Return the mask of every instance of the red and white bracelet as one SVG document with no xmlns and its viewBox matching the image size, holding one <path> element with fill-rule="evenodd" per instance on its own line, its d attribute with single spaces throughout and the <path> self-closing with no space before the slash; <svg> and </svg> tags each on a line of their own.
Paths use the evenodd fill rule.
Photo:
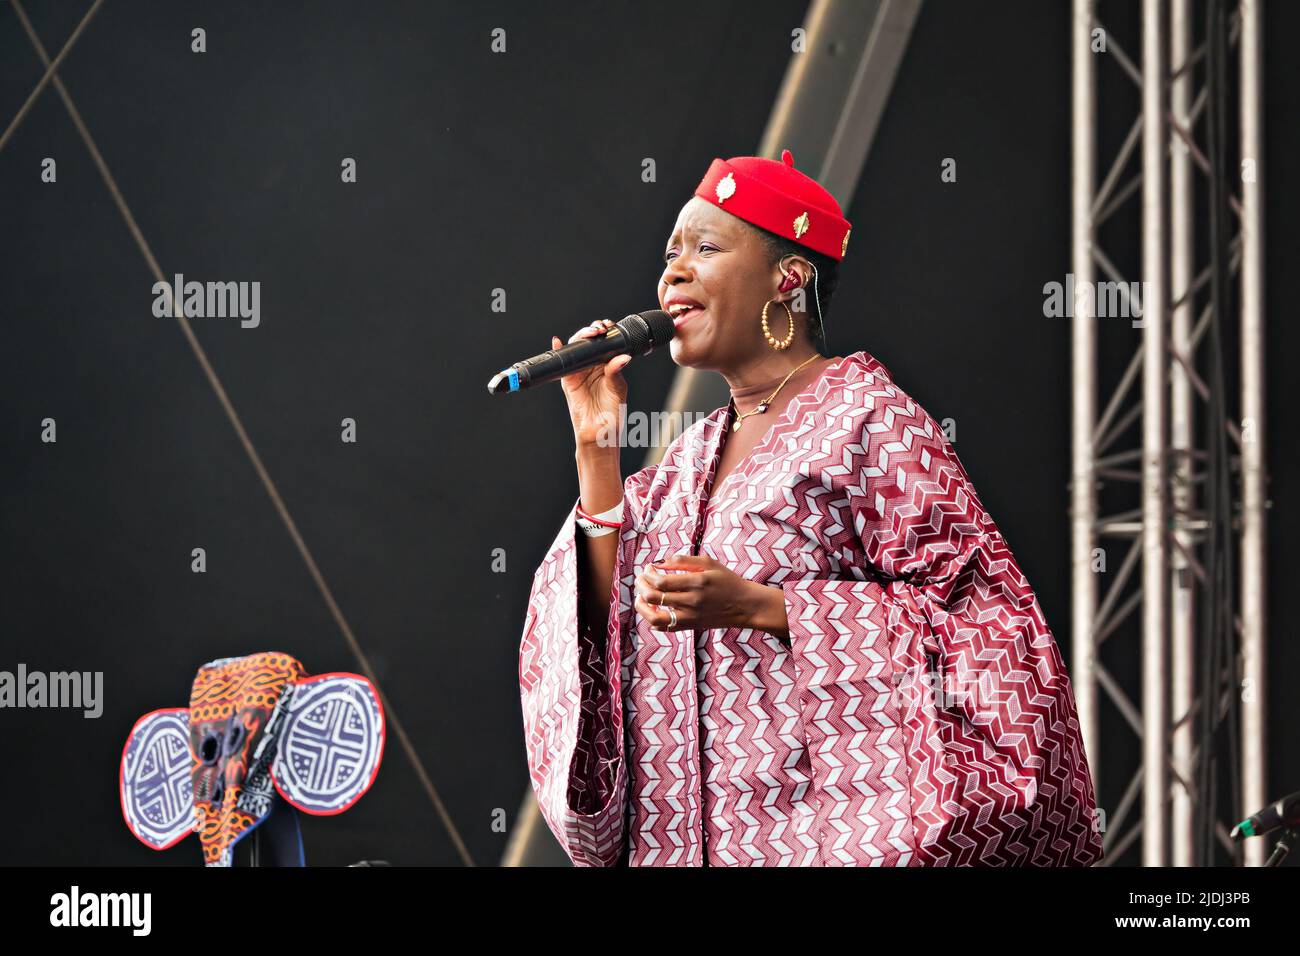
<svg viewBox="0 0 1300 956">
<path fill-rule="evenodd" d="M 621 500 L 616 506 L 605 512 L 595 515 L 589 514 L 583 510 L 579 503 L 576 507 L 576 522 L 586 535 L 590 537 L 596 537 L 605 535 L 615 532 L 621 527 L 624 508 L 624 504 Z"/>
</svg>

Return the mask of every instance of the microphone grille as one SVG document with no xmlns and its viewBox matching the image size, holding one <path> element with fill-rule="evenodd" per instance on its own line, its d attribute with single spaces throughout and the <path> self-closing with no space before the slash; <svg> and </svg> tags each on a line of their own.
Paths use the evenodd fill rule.
<svg viewBox="0 0 1300 956">
<path fill-rule="evenodd" d="M 642 355 L 671 340 L 675 332 L 675 326 L 670 316 L 662 310 L 650 310 L 642 313 L 628 315 L 617 323 L 617 327 L 622 330 L 627 337 L 629 345 L 629 352 L 634 355 Z"/>
<path fill-rule="evenodd" d="M 651 310 L 630 315 L 618 324 L 630 338 L 635 334 L 641 337 L 633 340 L 638 342 L 637 355 L 668 343 L 677 331 L 677 326 L 672 324 L 672 317 L 660 308 L 651 308 Z M 637 328 L 637 333 L 632 333 L 632 328 Z"/>
<path fill-rule="evenodd" d="M 652 347 L 651 332 L 649 325 L 640 315 L 631 314 L 619 321 L 616 326 L 623 332 L 627 339 L 630 354 L 638 356 L 643 354 Z"/>
<path fill-rule="evenodd" d="M 646 322 L 649 329 L 651 341 L 651 347 L 661 346 L 669 342 L 675 335 L 676 326 L 669 315 L 661 309 L 638 313 Z"/>
</svg>

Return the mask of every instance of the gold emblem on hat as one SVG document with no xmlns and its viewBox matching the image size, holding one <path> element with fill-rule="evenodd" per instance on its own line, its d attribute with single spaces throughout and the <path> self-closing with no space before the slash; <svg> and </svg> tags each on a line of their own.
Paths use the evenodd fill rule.
<svg viewBox="0 0 1300 956">
<path fill-rule="evenodd" d="M 794 237 L 798 240 L 807 230 L 809 226 L 809 219 L 808 214 L 806 211 L 793 221 Z"/>
<path fill-rule="evenodd" d="M 727 199 L 731 197 L 736 191 L 736 183 L 731 172 L 728 172 L 726 176 L 719 180 L 715 187 L 715 191 L 719 204 L 723 203 Z"/>
<path fill-rule="evenodd" d="M 843 238 L 841 252 L 841 257 L 843 257 L 846 253 L 849 236 L 851 232 L 851 228 L 847 230 Z"/>
</svg>

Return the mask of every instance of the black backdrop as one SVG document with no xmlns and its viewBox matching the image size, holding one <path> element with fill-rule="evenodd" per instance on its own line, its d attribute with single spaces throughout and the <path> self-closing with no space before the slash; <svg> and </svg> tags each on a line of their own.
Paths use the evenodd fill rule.
<svg viewBox="0 0 1300 956">
<path fill-rule="evenodd" d="M 243 330 L 236 319 L 194 319 L 196 331 L 478 864 L 497 862 L 526 787 L 515 657 L 530 578 L 574 494 L 572 446 L 559 390 L 506 400 L 485 395 L 489 373 L 591 320 L 652 306 L 665 236 L 711 158 L 754 152 L 806 4 L 741 0 L 673 6 L 619 4 L 138 2 L 109 0 L 60 71 L 167 275 L 261 283 L 261 326 Z M 6 833 L 0 864 L 197 863 L 194 842 L 157 855 L 133 840 L 121 819 L 115 789 L 118 755 L 133 720 L 152 708 L 185 705 L 194 668 L 212 658 L 273 648 L 294 653 L 314 672 L 358 669 L 174 321 L 152 315 L 152 279 L 54 90 L 47 89 L 0 158 L 0 319 L 0 462 L 0 669 L 104 671 L 105 709 L 96 721 L 71 711 L 0 711 Z M 1069 271 L 1069 8 L 1067 2 L 929 2 L 924 7 L 849 217 L 856 228 L 829 326 L 836 353 L 868 348 L 935 417 L 956 420 L 958 453 L 1034 586 L 1068 658 L 1069 321 L 1042 317 L 1043 285 Z M 1296 184 L 1284 176 L 1296 146 L 1297 83 L 1282 43 L 1300 27 L 1296 5 L 1267 4 L 1269 349 L 1271 432 L 1271 791 L 1300 787 L 1300 761 L 1284 736 L 1300 709 L 1280 688 L 1300 662 L 1283 613 L 1292 575 L 1285 546 L 1296 530 L 1285 364 L 1297 341 L 1283 304 L 1295 300 Z M 394 739 L 374 790 L 344 816 L 305 821 L 308 861 L 335 865 L 372 857 L 410 865 L 459 861 Z M 0 6 L 0 121 L 15 114 L 43 72 L 10 6 Z M 90 4 L 68 0 L 30 0 L 30 18 L 53 56 Z M 634 406 L 659 408 L 675 369 L 661 354 L 630 370 Z M 1133 735 L 1108 718 L 1108 754 L 1135 758 Z M 1102 140 L 1113 148 L 1134 114 L 1107 109 Z M 1103 768 L 1102 804 L 1115 807 L 1124 781 Z M 1111 25 L 1136 53 L 1138 32 L 1132 15 Z M 1130 341 L 1121 330 L 1106 345 L 1112 367 Z M 357 159 L 358 183 L 340 183 L 342 158 Z M 57 419 L 58 444 L 39 441 L 43 418 Z M 57 159 L 57 184 L 40 182 L 42 158 Z M 492 28 L 507 29 L 507 53 L 489 51 Z M 191 28 L 207 30 L 207 53 L 190 52 Z M 192 548 L 206 548 L 207 573 L 190 572 Z M 342 418 L 357 420 L 357 443 L 340 441 Z M 939 181 L 945 157 L 957 159 L 958 182 Z M 656 159 L 657 182 L 641 182 L 642 158 Z M 493 289 L 506 289 L 507 312 L 491 311 Z M 505 548 L 506 571 L 492 570 L 493 549 Z M 1132 96 L 1106 78 L 1102 97 Z"/>
</svg>

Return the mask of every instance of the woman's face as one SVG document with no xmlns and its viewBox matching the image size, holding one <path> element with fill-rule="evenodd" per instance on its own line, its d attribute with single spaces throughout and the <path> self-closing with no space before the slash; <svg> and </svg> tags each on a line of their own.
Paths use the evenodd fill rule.
<svg viewBox="0 0 1300 956">
<path fill-rule="evenodd" d="M 733 369 L 762 354 L 766 344 L 760 327 L 763 304 L 776 296 L 782 273 L 770 259 L 763 238 L 748 224 L 699 197 L 692 197 L 683 207 L 665 247 L 665 266 L 658 288 L 659 306 L 676 319 L 675 300 L 690 299 L 702 306 L 684 315 L 669 348 L 676 365 L 707 370 Z M 786 327 L 785 310 L 774 305 L 768 320 L 775 334 L 781 335 Z"/>
</svg>

